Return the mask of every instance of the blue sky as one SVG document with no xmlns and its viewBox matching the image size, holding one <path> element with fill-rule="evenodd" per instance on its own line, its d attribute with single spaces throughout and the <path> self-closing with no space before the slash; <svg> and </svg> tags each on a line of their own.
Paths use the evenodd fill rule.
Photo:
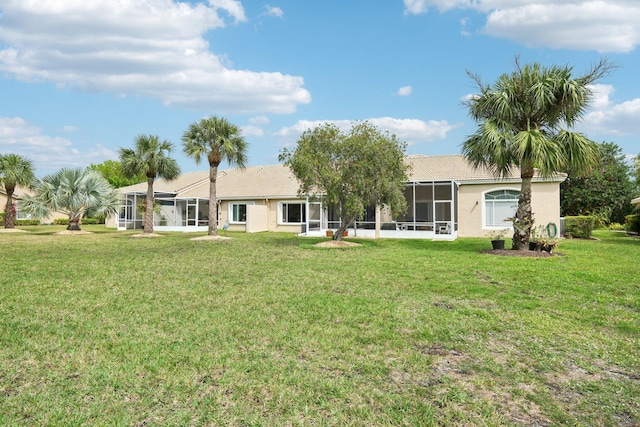
<svg viewBox="0 0 640 427">
<path fill-rule="evenodd" d="M 408 142 L 408 154 L 459 154 L 461 142 L 476 129 L 461 101 L 476 89 L 466 70 L 478 74 L 489 84 L 500 74 L 512 71 L 516 54 L 525 62 L 572 65 L 578 75 L 605 57 L 618 67 L 594 87 L 594 102 L 578 129 L 596 141 L 615 141 L 629 157 L 640 154 L 640 3 L 636 0 L 401 0 L 247 1 L 225 0 L 181 1 L 167 0 L 0 0 L 0 152 L 24 154 L 34 162 L 39 177 L 65 167 L 82 167 L 117 157 L 119 147 L 131 147 L 137 134 L 154 134 L 175 143 L 174 155 L 185 172 L 207 168 L 182 155 L 181 135 L 191 123 L 209 115 L 223 116 L 242 128 L 249 145 L 249 165 L 274 164 L 282 147 L 293 145 L 304 129 L 329 120 L 348 130 L 353 120 L 366 120 Z"/>
</svg>

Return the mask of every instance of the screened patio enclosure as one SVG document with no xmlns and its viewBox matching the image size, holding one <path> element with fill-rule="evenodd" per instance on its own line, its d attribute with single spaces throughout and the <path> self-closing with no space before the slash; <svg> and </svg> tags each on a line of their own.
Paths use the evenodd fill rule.
<svg viewBox="0 0 640 427">
<path fill-rule="evenodd" d="M 154 229 L 161 231 L 206 231 L 209 223 L 209 200 L 202 198 L 188 198 L 180 199 L 172 197 L 168 194 L 159 194 L 155 196 L 154 221 Z M 144 226 L 144 203 L 147 194 L 130 193 L 125 195 L 125 199 L 117 218 L 117 230 L 142 230 Z"/>
<path fill-rule="evenodd" d="M 393 217 L 388 210 L 382 209 L 380 213 L 380 237 L 450 239 L 454 239 L 457 234 L 457 187 L 455 181 L 415 181 L 407 184 L 404 191 L 408 209 L 403 215 Z M 308 202 L 307 207 L 307 220 L 304 229 L 307 235 L 322 235 L 327 230 L 335 230 L 340 226 L 341 220 L 333 210 L 322 206 L 321 202 Z M 368 207 L 360 220 L 349 226 L 349 236 L 375 237 L 375 207 Z"/>
</svg>

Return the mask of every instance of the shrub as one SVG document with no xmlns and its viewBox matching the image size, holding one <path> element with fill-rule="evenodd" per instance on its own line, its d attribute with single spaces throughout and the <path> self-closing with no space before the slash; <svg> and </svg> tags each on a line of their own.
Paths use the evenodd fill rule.
<svg viewBox="0 0 640 427">
<path fill-rule="evenodd" d="M 592 216 L 566 216 L 565 219 L 565 237 L 572 238 L 582 238 L 587 239 L 592 237 L 592 232 L 594 228 L 596 223 L 596 219 Z"/>
<path fill-rule="evenodd" d="M 636 214 L 634 215 L 629 215 L 625 216 L 625 230 L 629 232 L 640 233 L 640 214 Z"/>
<path fill-rule="evenodd" d="M 609 225 L 609 230 L 616 231 L 620 231 L 625 230 L 625 226 L 619 223 L 615 222 Z"/>
<path fill-rule="evenodd" d="M 15 223 L 16 226 L 27 226 L 40 225 L 40 221 L 35 219 L 19 219 L 21 220 L 16 220 Z"/>
<path fill-rule="evenodd" d="M 25 226 L 36 225 L 40 225 L 40 221 L 39 220 L 31 219 L 16 219 L 14 223 L 15 226 Z M 5 223 L 5 213 L 0 213 L 0 227 L 4 227 Z"/>
<path fill-rule="evenodd" d="M 102 224 L 104 223 L 104 219 L 96 218 L 84 218 L 81 220 L 81 224 L 85 225 Z"/>
<path fill-rule="evenodd" d="M 104 223 L 105 222 L 100 222 L 100 219 L 96 218 L 82 218 L 80 224 L 84 225 L 88 225 Z M 57 218 L 52 222 L 56 225 L 68 225 L 69 223 L 69 219 L 67 218 Z"/>
</svg>

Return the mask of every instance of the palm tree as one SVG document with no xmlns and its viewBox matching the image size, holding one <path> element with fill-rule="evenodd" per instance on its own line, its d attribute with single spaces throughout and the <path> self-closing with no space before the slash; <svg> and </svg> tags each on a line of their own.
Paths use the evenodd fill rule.
<svg viewBox="0 0 640 427">
<path fill-rule="evenodd" d="M 47 176 L 34 184 L 34 195 L 24 197 L 23 209 L 34 217 L 39 219 L 48 217 L 52 212 L 58 212 L 68 215 L 69 221 L 67 230 L 81 231 L 79 224 L 83 216 L 106 215 L 112 215 L 116 213 L 119 206 L 119 200 L 120 196 L 98 172 L 92 170 L 79 168 L 73 169 L 64 168 L 56 173 Z"/>
<path fill-rule="evenodd" d="M 592 98 L 592 93 L 589 86 L 610 71 L 612 67 L 606 60 L 601 61 L 582 76 L 572 77 L 572 67 L 566 66 L 544 67 L 536 63 L 522 66 L 516 57 L 516 70 L 510 74 L 502 74 L 493 85 L 484 85 L 478 76 L 470 75 L 478 86 L 480 93 L 471 97 L 466 103 L 470 114 L 479 123 L 477 131 L 462 144 L 462 153 L 475 167 L 484 166 L 493 171 L 496 176 L 508 176 L 514 167 L 519 167 L 522 181 L 517 211 L 513 220 L 514 228 L 513 249 L 524 249 L 527 244 L 533 223 L 533 215 L 531 209 L 531 183 L 535 170 L 543 177 L 548 177 L 569 167 L 573 170 L 587 169 L 597 161 L 598 151 L 597 144 L 580 133 L 569 131 L 582 117 Z"/>
<path fill-rule="evenodd" d="M 144 223 L 143 234 L 149 234 L 153 233 L 154 180 L 159 177 L 164 179 L 170 181 L 178 177 L 181 172 L 176 160 L 167 156 L 173 149 L 173 144 L 165 140 L 161 141 L 158 136 L 152 135 L 139 135 L 135 140 L 135 149 L 120 148 L 120 159 L 125 176 L 132 178 L 139 174 L 144 174 L 147 179 L 147 194 L 145 202 Z"/>
<path fill-rule="evenodd" d="M 16 154 L 8 154 L 4 155 L 0 155 L 0 185 L 4 185 L 7 196 L 7 200 L 5 210 L 5 229 L 13 229 L 15 225 L 16 210 L 13 200 L 13 194 L 17 185 L 26 186 L 31 186 L 35 178 L 31 161 L 26 158 Z"/>
<path fill-rule="evenodd" d="M 206 156 L 210 167 L 210 175 L 209 218 L 208 235 L 217 236 L 217 221 L 218 215 L 216 189 L 216 183 L 219 165 L 222 161 L 226 161 L 230 164 L 234 164 L 241 168 L 245 167 L 247 160 L 246 152 L 248 144 L 240 134 L 240 129 L 224 118 L 210 117 L 191 124 L 188 129 L 183 135 L 182 140 L 184 144 L 184 152 L 199 164 L 202 158 Z"/>
</svg>

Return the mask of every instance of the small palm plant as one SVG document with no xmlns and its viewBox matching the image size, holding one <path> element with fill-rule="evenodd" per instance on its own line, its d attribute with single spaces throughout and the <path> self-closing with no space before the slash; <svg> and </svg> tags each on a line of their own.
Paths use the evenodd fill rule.
<svg viewBox="0 0 640 427">
<path fill-rule="evenodd" d="M 47 218 L 54 212 L 66 214 L 69 219 L 67 230 L 76 231 L 81 230 L 80 221 L 84 216 L 115 215 L 119 206 L 119 193 L 111 187 L 107 180 L 98 173 L 92 170 L 79 168 L 73 169 L 65 168 L 36 182 L 34 186 L 34 194 L 23 199 L 23 210 L 37 219 Z"/>
</svg>

